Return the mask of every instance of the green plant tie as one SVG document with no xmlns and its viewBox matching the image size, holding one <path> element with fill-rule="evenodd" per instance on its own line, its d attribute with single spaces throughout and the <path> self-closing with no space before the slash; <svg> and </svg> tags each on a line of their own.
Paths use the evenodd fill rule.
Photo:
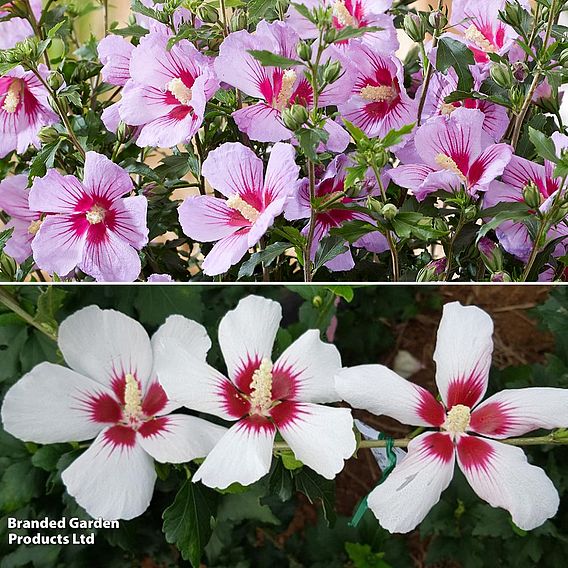
<svg viewBox="0 0 568 568">
<path fill-rule="evenodd" d="M 394 447 L 394 442 L 393 438 L 382 433 L 379 433 L 377 439 L 379 440 L 386 439 L 386 452 L 388 463 L 386 467 L 382 471 L 382 476 L 377 486 L 384 482 L 390 474 L 396 465 L 397 459 L 396 455 L 393 449 Z M 360 503 L 355 512 L 348 526 L 357 527 L 368 508 L 368 494 Z"/>
</svg>

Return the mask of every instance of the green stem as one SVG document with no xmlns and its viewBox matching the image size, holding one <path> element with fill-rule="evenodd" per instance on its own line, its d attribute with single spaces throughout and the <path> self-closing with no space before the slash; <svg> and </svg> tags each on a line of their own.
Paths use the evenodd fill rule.
<svg viewBox="0 0 568 568">
<path fill-rule="evenodd" d="M 444 275 L 444 280 L 447 281 L 451 278 L 453 272 L 452 268 L 453 262 L 453 254 L 455 242 L 465 223 L 465 219 L 464 217 L 463 210 L 460 210 L 460 215 L 459 220 L 454 233 L 450 241 L 446 255 L 447 262 L 446 265 L 446 269 Z"/>
<path fill-rule="evenodd" d="M 545 218 L 541 219 L 539 230 L 533 244 L 533 247 L 528 261 L 526 265 L 520 280 L 522 282 L 526 282 L 537 256 L 540 249 L 540 244 L 544 236 L 545 231 L 547 223 Z"/>
<path fill-rule="evenodd" d="M 26 322 L 38 330 L 52 340 L 57 342 L 57 335 L 48 329 L 42 326 L 41 323 L 37 322 L 32 315 L 31 315 L 22 308 L 14 297 L 4 288 L 0 288 L 0 302 Z"/>
<path fill-rule="evenodd" d="M 516 446 L 555 445 L 568 445 L 568 437 L 555 438 L 553 432 L 547 435 L 538 437 L 512 438 L 498 440 L 499 442 L 507 445 Z M 388 440 L 361 440 L 358 444 L 357 449 L 382 448 L 387 447 Z M 407 448 L 412 439 L 408 437 L 393 440 L 393 447 Z M 285 442 L 278 441 L 274 443 L 273 451 L 286 451 L 291 450 L 290 446 Z"/>
<path fill-rule="evenodd" d="M 310 205 L 310 214 L 309 227 L 304 255 L 304 281 L 307 283 L 312 282 L 313 277 L 311 256 L 317 211 L 314 206 L 315 198 L 315 167 L 312 161 L 308 159 L 308 173 L 309 183 Z"/>
</svg>

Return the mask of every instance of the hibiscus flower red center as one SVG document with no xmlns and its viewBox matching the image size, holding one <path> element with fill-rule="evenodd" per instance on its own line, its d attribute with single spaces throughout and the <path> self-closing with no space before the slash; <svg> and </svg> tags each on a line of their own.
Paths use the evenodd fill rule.
<svg viewBox="0 0 568 568">
<path fill-rule="evenodd" d="M 254 371 L 250 385 L 251 391 L 249 397 L 251 408 L 251 414 L 255 414 L 263 416 L 267 416 L 273 405 L 273 397 L 272 393 L 273 377 L 272 371 L 273 365 L 269 358 L 263 358 L 257 370 Z"/>
<path fill-rule="evenodd" d="M 19 79 L 14 79 L 11 83 L 6 93 L 2 107 L 5 111 L 12 114 L 16 112 L 20 104 L 22 96 L 22 92 L 24 87 L 23 82 Z"/>
<path fill-rule="evenodd" d="M 99 205 L 93 205 L 89 211 L 87 211 L 86 216 L 87 221 L 92 225 L 94 225 L 103 222 L 107 213 L 106 209 Z"/>
</svg>

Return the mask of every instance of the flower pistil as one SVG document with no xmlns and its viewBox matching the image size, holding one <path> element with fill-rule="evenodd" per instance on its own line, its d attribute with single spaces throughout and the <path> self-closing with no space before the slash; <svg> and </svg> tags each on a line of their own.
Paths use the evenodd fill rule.
<svg viewBox="0 0 568 568">
<path fill-rule="evenodd" d="M 168 83 L 167 88 L 176 99 L 183 105 L 188 106 L 192 99 L 192 92 L 191 88 L 187 87 L 181 78 L 175 78 Z"/>
<path fill-rule="evenodd" d="M 249 204 L 238 195 L 234 194 L 228 198 L 226 203 L 228 207 L 236 210 L 247 220 L 252 223 L 256 221 L 260 215 L 260 212 L 251 205 Z"/>
<path fill-rule="evenodd" d="M 254 371 L 251 382 L 251 389 L 250 400 L 253 411 L 258 414 L 265 415 L 271 407 L 273 402 L 272 397 L 272 384 L 273 378 L 272 371 L 273 365 L 269 358 L 263 358 L 258 369 Z"/>
</svg>

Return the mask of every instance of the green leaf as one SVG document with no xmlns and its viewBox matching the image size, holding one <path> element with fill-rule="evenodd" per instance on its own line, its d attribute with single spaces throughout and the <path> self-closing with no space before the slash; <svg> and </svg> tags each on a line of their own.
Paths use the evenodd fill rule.
<svg viewBox="0 0 568 568">
<path fill-rule="evenodd" d="M 4 248 L 6 244 L 11 237 L 14 230 L 14 228 L 9 228 L 11 229 L 7 229 L 0 232 L 0 253 Z"/>
<path fill-rule="evenodd" d="M 539 156 L 554 163 L 560 162 L 556 154 L 554 143 L 550 137 L 530 126 L 529 127 L 529 138 L 533 145 L 534 145 Z"/>
<path fill-rule="evenodd" d="M 333 481 L 328 480 L 306 467 L 304 467 L 296 474 L 294 478 L 296 490 L 304 494 L 312 504 L 319 500 L 322 505 L 325 518 L 328 524 L 333 524 L 336 518 L 336 514 L 334 509 L 335 503 L 335 486 Z"/>
<path fill-rule="evenodd" d="M 287 69 L 294 66 L 303 65 L 303 62 L 298 60 L 292 59 L 279 55 L 267 50 L 249 50 L 247 51 L 260 62 L 264 66 L 269 66 Z"/>
<path fill-rule="evenodd" d="M 6 469 L 0 482 L 0 510 L 6 513 L 13 512 L 27 504 L 34 498 L 40 495 L 42 488 L 42 473 L 36 468 L 34 468 L 28 460 L 13 464 Z"/>
<path fill-rule="evenodd" d="M 14 63 L 0 63 L 0 76 L 2 76 L 6 74 L 19 65 L 19 61 Z"/>
<path fill-rule="evenodd" d="M 397 130 L 395 129 L 389 131 L 386 136 L 382 139 L 381 144 L 386 148 L 400 144 L 405 136 L 411 133 L 416 123 L 410 123 Z"/>
<path fill-rule="evenodd" d="M 526 210 L 522 210 L 518 211 L 514 210 L 508 211 L 505 210 L 495 216 L 492 220 L 481 227 L 477 236 L 477 242 L 490 231 L 495 229 L 501 225 L 504 222 L 508 220 L 517 221 L 521 221 L 531 217 L 533 215 Z"/>
<path fill-rule="evenodd" d="M 274 9 L 278 5 L 278 0 L 251 0 L 248 4 L 247 10 L 248 10 L 249 21 L 254 23 L 262 19 L 268 11 Z"/>
<path fill-rule="evenodd" d="M 436 62 L 436 68 L 441 72 L 446 74 L 448 69 L 451 67 L 455 70 L 458 76 L 458 90 L 463 91 L 471 91 L 473 87 L 473 79 L 468 65 L 474 65 L 475 61 L 472 51 L 464 44 L 460 41 L 449 37 L 441 37 L 438 43 Z"/>
<path fill-rule="evenodd" d="M 345 243 L 345 240 L 340 237 L 327 237 L 322 240 L 316 254 L 314 262 L 314 273 L 326 263 L 348 250 L 348 248 Z"/>
<path fill-rule="evenodd" d="M 404 238 L 409 238 L 413 236 L 421 240 L 427 241 L 445 236 L 446 232 L 435 229 L 433 225 L 433 218 L 424 216 L 421 212 L 399 212 L 391 222 L 394 230 L 399 237 Z"/>
<path fill-rule="evenodd" d="M 71 446 L 68 444 L 49 444 L 51 445 L 46 445 L 38 449 L 33 455 L 31 461 L 34 466 L 49 472 L 57 470 L 57 464 L 64 453 L 68 452 Z"/>
<path fill-rule="evenodd" d="M 349 39 L 356 38 L 363 36 L 365 34 L 381 31 L 385 28 L 377 27 L 360 27 L 356 28 L 354 27 L 346 26 L 336 33 L 333 43 L 343 42 Z"/>
<path fill-rule="evenodd" d="M 272 495 L 276 495 L 282 501 L 286 501 L 290 499 L 292 495 L 294 487 L 293 476 L 290 470 L 285 468 L 281 460 L 274 460 L 275 466 L 269 478 L 269 490 Z"/>
<path fill-rule="evenodd" d="M 292 2 L 291 1 L 290 5 L 293 6 L 296 11 L 311 22 L 315 24 L 316 20 L 314 15 L 308 7 L 303 4 L 299 4 Z"/>
<path fill-rule="evenodd" d="M 62 140 L 58 140 L 45 144 L 32 160 L 29 175 L 30 179 L 36 177 L 44 177 L 48 169 L 53 168 L 56 154 L 61 144 Z"/>
<path fill-rule="evenodd" d="M 37 302 L 37 309 L 34 320 L 53 332 L 57 331 L 58 324 L 56 318 L 57 313 L 62 306 L 67 292 L 62 288 L 54 286 L 50 286 L 41 290 Z"/>
<path fill-rule="evenodd" d="M 352 563 L 354 568 L 390 568 L 390 565 L 384 561 L 384 553 L 379 553 L 373 552 L 371 546 L 367 544 L 354 543 L 350 542 L 345 542 L 345 549 Z"/>
<path fill-rule="evenodd" d="M 47 35 L 48 38 L 53 39 L 61 28 L 63 26 L 64 26 L 67 21 L 68 20 L 64 19 L 58 23 L 54 26 L 49 29 Z"/>
<path fill-rule="evenodd" d="M 180 153 L 182 154 L 168 156 L 162 159 L 161 164 L 155 168 L 154 172 L 164 178 L 178 180 L 182 178 L 191 170 L 195 157 L 188 153 Z"/>
<path fill-rule="evenodd" d="M 354 291 L 352 286 L 344 285 L 334 285 L 326 287 L 336 295 L 344 299 L 349 303 L 353 300 L 354 296 Z"/>
<path fill-rule="evenodd" d="M 212 528 L 217 508 L 218 494 L 206 488 L 201 484 L 195 484 L 188 478 L 178 492 L 172 504 L 163 512 L 163 531 L 167 542 L 176 546 L 179 550 L 184 560 L 188 560 L 194 568 L 199 568 L 203 551 L 212 534 Z"/>
<path fill-rule="evenodd" d="M 331 236 L 341 237 L 345 241 L 352 243 L 358 240 L 369 233 L 377 231 L 377 227 L 368 222 L 360 220 L 353 220 L 345 223 L 340 227 L 332 228 L 330 232 Z"/>
<path fill-rule="evenodd" d="M 361 129 L 357 127 L 349 121 L 342 117 L 342 119 L 348 132 L 350 133 L 356 144 L 358 144 L 362 141 L 369 140 L 367 136 Z"/>
<path fill-rule="evenodd" d="M 326 131 L 320 128 L 301 128 L 295 133 L 301 148 L 308 159 L 315 162 L 319 161 L 317 150 L 320 144 L 327 142 L 329 135 Z"/>
<path fill-rule="evenodd" d="M 254 521 L 261 523 L 276 525 L 280 524 L 279 520 L 267 505 L 261 503 L 261 499 L 265 496 L 266 490 L 266 483 L 257 483 L 246 489 L 245 493 L 227 495 L 222 500 L 218 508 L 217 521 L 218 524 L 229 522 Z"/>
<path fill-rule="evenodd" d="M 290 450 L 288 451 L 283 451 L 281 454 L 282 463 L 286 469 L 291 471 L 296 470 L 303 467 L 303 463 L 295 457 L 294 453 Z"/>
<path fill-rule="evenodd" d="M 478 218 L 491 218 L 501 213 L 506 212 L 512 212 L 523 211 L 528 212 L 529 209 L 527 204 L 523 202 L 501 202 L 495 206 L 485 209 L 479 211 Z"/>
<path fill-rule="evenodd" d="M 162 324 L 169 315 L 178 314 L 193 320 L 199 321 L 202 317 L 204 307 L 201 298 L 202 288 L 187 286 L 170 286 L 166 285 L 157 285 L 136 287 L 136 297 L 134 301 L 134 306 L 137 310 L 139 315 L 138 320 L 144 325 L 158 326 Z"/>
<path fill-rule="evenodd" d="M 265 266 L 270 266 L 275 259 L 289 249 L 292 248 L 289 242 L 277 242 L 267 246 L 264 250 L 252 254 L 250 258 L 241 264 L 238 274 L 238 279 L 245 277 L 251 277 L 254 273 L 255 269 L 259 264 L 264 263 Z"/>
</svg>

